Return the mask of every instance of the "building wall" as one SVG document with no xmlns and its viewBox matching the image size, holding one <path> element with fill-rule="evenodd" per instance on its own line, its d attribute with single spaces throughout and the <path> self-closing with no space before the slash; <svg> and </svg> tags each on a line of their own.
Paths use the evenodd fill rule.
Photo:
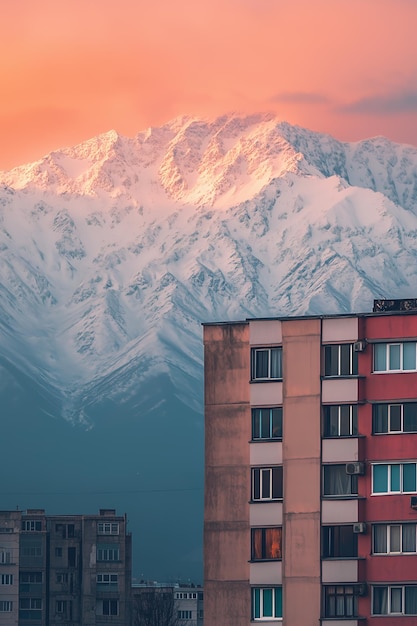
<svg viewBox="0 0 417 626">
<path fill-rule="evenodd" d="M 249 328 L 247 324 L 208 326 L 204 327 L 206 432 L 205 437 L 205 476 L 204 571 L 206 600 L 204 610 L 204 622 L 206 626 L 217 626 L 221 623 L 237 626 L 247 626 L 250 612 L 249 567 L 247 552 L 250 541 L 249 518 L 250 481 L 249 468 L 249 449 L 248 442 L 251 436 L 249 396 Z M 225 555 L 235 555 L 226 559 Z"/>
<path fill-rule="evenodd" d="M 0 626 L 18 626 L 19 604 L 19 539 L 21 524 L 21 511 L 0 511 L 0 553 L 4 556 L 0 556 L 0 576 L 11 576 L 12 584 L 0 584 L 0 602 L 11 602 L 11 611 L 0 612 Z"/>
</svg>

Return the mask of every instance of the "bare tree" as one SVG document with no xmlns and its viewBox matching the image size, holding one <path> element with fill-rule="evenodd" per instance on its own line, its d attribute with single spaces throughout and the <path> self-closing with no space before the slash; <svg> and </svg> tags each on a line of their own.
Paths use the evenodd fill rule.
<svg viewBox="0 0 417 626">
<path fill-rule="evenodd" d="M 142 590 L 134 595 L 132 606 L 132 626 L 178 626 L 185 623 L 178 618 L 173 591 L 171 588 L 158 588 L 150 590 Z"/>
</svg>

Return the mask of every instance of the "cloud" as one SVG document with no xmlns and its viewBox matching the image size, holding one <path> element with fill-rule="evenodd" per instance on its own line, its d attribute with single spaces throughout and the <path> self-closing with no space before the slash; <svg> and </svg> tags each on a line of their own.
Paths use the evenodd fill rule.
<svg viewBox="0 0 417 626">
<path fill-rule="evenodd" d="M 271 99 L 272 102 L 277 103 L 283 103 L 306 104 L 325 104 L 329 102 L 329 99 L 325 95 L 317 93 L 305 92 L 283 92 L 274 95 Z"/>
<path fill-rule="evenodd" d="M 360 99 L 343 106 L 337 108 L 338 112 L 344 113 L 386 115 L 395 115 L 403 113 L 417 113 L 417 90 L 404 90 L 402 92 L 378 95 Z"/>
</svg>

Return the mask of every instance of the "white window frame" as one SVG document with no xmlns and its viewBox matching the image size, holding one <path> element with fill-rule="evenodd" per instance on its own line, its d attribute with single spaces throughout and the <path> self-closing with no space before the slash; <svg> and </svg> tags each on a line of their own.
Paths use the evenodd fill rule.
<svg viewBox="0 0 417 626">
<path fill-rule="evenodd" d="M 323 405 L 323 438 L 346 437 L 357 437 L 359 432 L 353 433 L 354 420 L 356 419 L 356 431 L 358 426 L 357 408 L 357 404 L 334 404 L 330 405 Z M 325 428 L 325 421 L 327 417 L 326 415 L 326 411 L 333 408 L 337 409 L 337 435 L 328 434 L 324 434 Z M 349 411 L 349 434 L 345 435 L 341 434 L 342 428 L 342 409 L 348 407 Z"/>
<path fill-rule="evenodd" d="M 404 430 L 404 412 L 405 406 L 414 404 L 417 405 L 417 403 L 413 402 L 393 402 L 389 403 L 383 402 L 374 403 L 374 407 L 387 406 L 387 430 L 379 431 L 374 430 L 374 420 L 376 417 L 373 409 L 372 422 L 372 434 L 377 436 L 387 434 L 410 434 L 417 433 L 417 429 L 415 430 Z M 391 415 L 392 407 L 400 407 L 400 429 L 395 429 L 391 428 L 391 420 L 394 419 Z"/>
<path fill-rule="evenodd" d="M 397 522 L 399 523 L 383 524 L 372 524 L 372 554 L 380 556 L 381 555 L 386 555 L 395 554 L 393 555 L 403 554 L 407 555 L 408 554 L 412 555 L 417 553 L 417 523 L 411 522 L 407 523 Z M 403 527 L 411 525 L 415 525 L 416 541 L 416 548 L 414 552 L 410 551 L 403 551 Z M 374 549 L 374 534 L 376 525 L 377 527 L 385 526 L 386 536 L 386 540 L 387 550 L 384 552 L 376 552 Z M 400 550 L 391 550 L 391 527 L 400 527 Z"/>
<path fill-rule="evenodd" d="M 383 615 L 381 616 L 390 615 L 402 615 L 406 616 L 411 615 L 417 615 L 417 613 L 405 613 L 405 591 L 406 587 L 417 587 L 417 585 L 413 584 L 392 584 L 390 585 L 372 585 L 372 598 L 371 605 L 372 615 Z M 375 588 L 387 588 L 387 613 L 374 613 L 374 594 Z M 399 612 L 391 611 L 391 591 L 394 589 L 401 589 L 401 611 Z"/>
<path fill-rule="evenodd" d="M 371 463 L 371 480 L 372 484 L 371 489 L 371 495 L 379 496 L 382 495 L 389 495 L 408 494 L 412 494 L 417 493 L 417 461 L 413 460 L 409 460 L 411 461 L 395 462 Z M 374 468 L 381 465 L 388 466 L 388 491 L 374 491 Z M 403 473 L 404 465 L 414 465 L 416 474 L 416 489 L 412 491 L 405 491 L 403 485 Z M 391 483 L 392 485 L 392 470 L 393 466 L 400 466 L 400 490 L 392 490 Z"/>
<path fill-rule="evenodd" d="M 28 532 L 41 532 L 42 530 L 42 524 L 41 520 L 23 520 L 22 523 L 22 530 Z"/>
<path fill-rule="evenodd" d="M 0 548 L 0 564 L 10 564 L 12 561 L 12 555 L 10 550 L 4 548 Z"/>
<path fill-rule="evenodd" d="M 273 466 L 271 467 L 252 467 L 251 471 L 252 477 L 252 501 L 255 502 L 282 501 L 284 496 L 277 497 L 273 497 L 273 490 L 274 492 L 273 483 L 273 470 L 279 467 L 281 467 L 281 471 L 282 483 L 283 483 L 283 470 L 282 466 Z M 270 476 L 269 481 L 269 494 L 266 498 L 263 494 L 262 485 L 263 481 L 262 477 L 264 473 L 269 473 Z M 259 471 L 259 498 L 255 498 L 255 472 Z M 283 492 L 283 484 L 281 486 L 281 492 Z"/>
<path fill-rule="evenodd" d="M 118 574 L 116 573 L 97 573 L 96 576 L 96 581 L 97 585 L 105 585 L 111 587 L 117 586 L 118 584 Z"/>
<path fill-rule="evenodd" d="M 120 531 L 119 523 L 117 522 L 98 522 L 97 525 L 97 534 L 104 535 L 119 535 L 119 529 Z"/>
<path fill-rule="evenodd" d="M 259 347 L 251 349 L 251 381 L 281 381 L 283 377 L 282 374 L 282 370 L 283 366 L 282 361 L 282 346 L 273 346 L 269 347 Z M 256 359 L 256 354 L 260 352 L 268 352 L 268 368 L 267 376 L 257 376 Z M 278 351 L 281 353 L 280 360 L 281 375 L 276 377 L 271 375 L 272 351 Z"/>
<path fill-rule="evenodd" d="M 115 544 L 115 547 L 103 546 L 102 548 L 99 543 L 97 546 L 97 561 L 102 562 L 115 562 L 120 561 L 120 549 L 119 545 Z"/>
<path fill-rule="evenodd" d="M 281 588 L 281 604 L 283 598 L 282 585 L 270 585 L 272 586 L 256 587 L 252 587 L 251 592 L 252 614 L 252 621 L 260 622 L 261 621 L 267 622 L 268 621 L 282 622 L 283 616 L 266 616 L 263 615 L 264 593 L 265 590 L 272 590 L 272 611 L 273 615 L 274 615 L 276 611 L 275 602 L 275 594 L 274 592 L 276 588 Z M 254 599 L 255 589 L 260 589 L 260 616 L 255 618 L 255 612 Z"/>
<path fill-rule="evenodd" d="M 324 376 L 327 378 L 341 377 L 358 376 L 358 371 L 354 372 L 355 368 L 357 371 L 357 354 L 354 350 L 354 343 L 349 343 L 331 344 L 324 344 Z M 337 361 L 337 373 L 326 373 L 326 348 L 338 348 Z M 347 346 L 349 346 L 349 362 L 348 373 L 343 373 L 342 370 L 343 370 L 342 366 L 344 363 L 342 357 L 343 349 Z"/>
<path fill-rule="evenodd" d="M 178 610 L 177 616 L 179 620 L 191 620 L 192 618 L 192 611 L 190 610 Z"/>
<path fill-rule="evenodd" d="M 402 342 L 394 341 L 392 342 L 379 342 L 374 344 L 373 357 L 373 373 L 377 374 L 384 373 L 389 373 L 410 372 L 417 371 L 417 341 L 406 341 Z M 415 349 L 416 353 L 415 357 L 416 367 L 412 369 L 404 369 L 404 344 L 414 344 Z M 380 347 L 381 345 L 385 345 L 385 369 L 376 369 L 376 346 Z M 399 346 L 400 350 L 400 368 L 391 368 L 390 365 L 391 359 L 390 348 L 395 346 Z"/>
</svg>

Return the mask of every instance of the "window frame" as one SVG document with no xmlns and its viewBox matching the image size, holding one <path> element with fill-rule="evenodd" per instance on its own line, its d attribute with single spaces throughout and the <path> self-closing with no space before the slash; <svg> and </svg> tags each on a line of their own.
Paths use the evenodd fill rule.
<svg viewBox="0 0 417 626">
<path fill-rule="evenodd" d="M 322 554 L 321 558 L 324 560 L 354 559 L 358 559 L 358 535 L 353 532 L 353 524 L 335 524 L 331 525 L 322 525 L 321 530 L 321 548 Z M 346 545 L 346 538 L 341 535 L 348 529 L 350 529 L 351 537 L 349 537 L 350 543 L 352 545 Z"/>
<path fill-rule="evenodd" d="M 372 405 L 372 435 L 401 434 L 417 434 L 417 402 L 379 402 Z M 406 409 L 415 406 L 416 416 L 416 430 L 409 430 L 405 429 Z M 399 429 L 392 427 L 391 421 L 392 423 L 396 417 L 392 415 L 394 407 L 400 407 L 399 415 L 400 423 L 400 427 Z M 378 427 L 376 423 L 378 419 L 383 420 L 387 422 L 387 430 L 377 430 Z M 386 418 L 384 415 L 378 416 L 377 412 L 386 408 L 387 413 Z"/>
<path fill-rule="evenodd" d="M 283 617 L 283 602 L 282 585 L 271 585 L 269 586 L 256 586 L 251 588 L 251 617 L 252 621 L 260 622 L 263 621 L 282 621 Z M 264 597 L 266 591 L 271 591 L 271 611 L 273 615 L 264 615 L 265 611 L 265 601 Z M 256 596 L 259 590 L 259 600 L 257 603 Z M 259 616 L 255 614 L 259 612 Z M 281 615 L 277 615 L 280 611 Z"/>
<path fill-rule="evenodd" d="M 251 467 L 251 502 L 262 502 L 283 501 L 283 465 L 277 465 L 275 466 L 269 466 Z M 266 477 L 269 472 L 269 496 L 264 496 L 264 490 L 267 491 L 267 486 L 264 482 L 264 476 Z M 280 495 L 274 497 L 274 492 L 276 488 L 280 493 Z M 277 479 L 278 485 L 274 484 Z M 260 497 L 256 497 L 258 492 Z"/>
<path fill-rule="evenodd" d="M 324 352 L 323 358 L 324 370 L 324 378 L 334 378 L 358 376 L 358 354 L 354 349 L 354 343 L 350 342 L 343 343 L 323 344 Z M 334 373 L 334 357 L 328 356 L 331 351 L 335 351 L 335 347 L 337 349 L 336 366 L 337 373 Z M 348 364 L 347 371 L 344 371 L 346 368 L 344 351 L 346 351 L 346 346 L 349 346 Z"/>
<path fill-rule="evenodd" d="M 386 495 L 413 494 L 417 493 L 417 461 L 414 460 L 410 461 L 395 462 L 395 461 L 380 463 L 381 462 L 371 462 L 371 495 L 375 496 Z M 383 466 L 387 466 L 387 491 L 375 491 L 374 486 L 375 479 L 374 472 L 374 468 Z M 415 481 L 415 489 L 410 491 L 404 489 L 404 467 L 409 465 L 414 465 L 415 467 L 414 473 Z M 399 490 L 392 488 L 393 478 L 393 468 L 399 466 Z"/>
<path fill-rule="evenodd" d="M 358 594 L 356 588 L 357 584 L 336 584 L 330 585 L 323 585 L 322 604 L 323 617 L 332 619 L 345 618 L 355 619 L 358 615 Z M 343 598 L 343 612 L 338 611 L 339 606 L 338 599 Z M 348 608 L 348 601 L 352 602 L 352 613 Z M 334 598 L 334 610 L 332 610 L 331 602 Z M 334 593 L 330 593 L 333 589 Z"/>
<path fill-rule="evenodd" d="M 282 346 L 266 346 L 262 347 L 251 347 L 251 381 L 282 381 L 283 377 L 283 369 Z M 268 353 L 267 364 L 267 369 L 266 376 L 262 375 L 258 375 L 258 369 L 260 369 L 257 360 L 257 353 L 264 352 Z M 279 368 L 278 376 L 274 376 L 272 371 L 273 365 L 272 356 L 273 352 L 277 352 L 278 356 L 278 370 Z M 264 372 L 259 372 L 260 374 L 264 374 Z"/>
<path fill-rule="evenodd" d="M 0 599 L 0 613 L 8 613 L 13 611 L 13 601 L 9 600 Z"/>
<path fill-rule="evenodd" d="M 97 550 L 96 555 L 97 562 L 120 562 L 120 544 L 102 544 L 98 543 L 96 549 Z M 112 558 L 103 558 L 108 557 L 112 554 Z M 113 557 L 117 554 L 117 558 Z"/>
<path fill-rule="evenodd" d="M 253 407 L 251 410 L 252 438 L 252 442 L 269 441 L 282 441 L 283 414 L 283 410 L 282 406 L 276 406 L 272 407 Z M 264 429 L 267 430 L 266 436 L 264 436 Z M 263 414 L 263 413 L 267 414 L 265 420 Z M 279 434 L 274 435 L 274 432 L 278 432 Z M 267 427 L 265 428 L 265 423 L 267 423 Z M 277 412 L 275 416 L 273 412 Z"/>
<path fill-rule="evenodd" d="M 100 535 L 119 535 L 120 533 L 120 526 L 119 522 L 97 522 L 97 534 Z"/>
<path fill-rule="evenodd" d="M 417 342 L 411 340 L 409 341 L 378 342 L 373 344 L 373 352 L 372 373 L 378 374 L 385 373 L 390 373 L 413 372 L 417 371 Z M 405 343 L 409 345 L 414 344 L 414 357 L 415 367 L 411 369 L 404 367 L 404 357 L 405 359 L 404 348 Z M 377 354 L 376 353 L 381 346 L 385 346 L 385 356 L 383 357 L 385 361 L 385 369 L 376 369 Z M 399 346 L 399 368 L 394 367 L 390 367 L 392 358 L 390 349 L 395 346 Z"/>
<path fill-rule="evenodd" d="M 4 573 L 0 574 L 0 585 L 3 586 L 12 586 L 13 584 L 13 574 L 7 573 Z"/>
<path fill-rule="evenodd" d="M 406 612 L 406 588 L 413 588 L 417 596 L 417 584 L 411 584 L 397 583 L 399 584 L 380 585 L 378 584 L 372 585 L 371 614 L 372 616 L 377 615 L 381 615 L 385 616 L 396 615 L 413 616 L 417 615 L 417 605 L 415 614 Z M 375 612 L 375 589 L 387 589 L 387 596 L 386 600 L 387 608 L 387 612 Z M 401 589 L 401 611 L 391 611 L 392 599 L 392 590 L 396 590 Z"/>
<path fill-rule="evenodd" d="M 42 521 L 40 520 L 22 520 L 21 527 L 23 532 L 41 532 L 42 530 Z"/>
<path fill-rule="evenodd" d="M 272 527 L 251 527 L 251 562 L 273 561 L 282 560 L 282 546 L 283 548 L 282 539 L 282 526 L 276 526 Z M 278 530 L 277 540 L 279 544 L 279 556 L 271 556 L 274 549 L 274 539 L 273 534 Z M 260 552 L 260 556 L 256 555 Z"/>
<path fill-rule="evenodd" d="M 323 439 L 349 437 L 358 437 L 358 405 L 353 403 L 354 404 L 339 404 L 323 405 L 322 410 L 322 420 Z M 349 434 L 342 434 L 343 426 L 342 420 L 347 417 L 343 415 L 343 411 L 347 408 L 348 410 L 349 430 Z M 336 418 L 337 423 L 336 428 L 337 434 L 332 433 L 331 420 Z M 337 414 L 332 416 L 331 412 L 336 409 Z"/>
<path fill-rule="evenodd" d="M 322 465 L 322 495 L 323 499 L 353 499 L 358 497 L 358 476 L 354 475 L 346 474 L 346 470 L 346 463 L 330 463 Z M 349 492 L 337 493 L 326 493 L 326 486 L 330 477 L 327 477 L 326 474 L 332 468 L 337 468 L 335 467 L 343 468 L 341 472 L 345 474 L 350 483 L 350 488 Z M 332 479 L 335 480 L 335 477 Z"/>
<path fill-rule="evenodd" d="M 376 523 L 372 524 L 372 542 L 371 547 L 372 551 L 372 555 L 382 556 L 385 555 L 413 555 L 417 554 L 417 522 L 393 522 L 391 523 Z M 404 550 L 404 526 L 410 527 L 414 526 L 415 546 L 414 551 Z M 376 527 L 380 528 L 384 527 L 386 536 L 386 551 L 378 551 L 375 549 L 376 537 L 375 531 Z M 400 527 L 400 535 L 399 539 L 400 543 L 400 550 L 391 549 L 392 537 L 391 528 Z"/>
</svg>

